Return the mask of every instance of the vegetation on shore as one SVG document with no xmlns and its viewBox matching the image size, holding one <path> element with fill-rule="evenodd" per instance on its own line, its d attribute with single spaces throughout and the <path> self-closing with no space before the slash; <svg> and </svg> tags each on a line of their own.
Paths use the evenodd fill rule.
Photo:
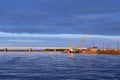
<svg viewBox="0 0 120 80">
<path fill-rule="evenodd" d="M 111 49 L 109 50 L 99 50 L 101 49 L 97 50 L 97 53 L 100 54 L 120 54 L 120 50 Z"/>
</svg>

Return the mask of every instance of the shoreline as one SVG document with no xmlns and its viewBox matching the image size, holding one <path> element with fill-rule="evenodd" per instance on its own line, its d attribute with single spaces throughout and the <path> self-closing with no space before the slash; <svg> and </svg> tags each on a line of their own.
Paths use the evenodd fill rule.
<svg viewBox="0 0 120 80">
<path fill-rule="evenodd" d="M 21 49 L 17 50 L 15 49 L 9 50 L 7 49 L 3 50 L 5 49 L 0 50 L 0 52 L 4 53 L 15 52 L 27 52 L 31 53 L 34 52 L 32 53 L 37 52 L 52 52 L 56 53 L 59 52 L 67 54 L 103 54 L 110 55 L 108 54 L 113 55 L 120 55 L 120 50 L 110 49 L 112 50 L 106 50 L 98 49 L 93 51 L 91 50 L 86 49 L 82 50 L 79 52 L 65 52 L 65 50 L 70 50 L 68 49 L 45 49 L 41 50 L 39 49 L 35 50 L 30 48 L 31 49 Z"/>
<path fill-rule="evenodd" d="M 71 53 L 76 54 L 109 54 L 116 55 L 120 55 L 120 49 L 114 49 L 110 48 L 106 49 L 100 49 L 96 47 L 90 48 L 84 48 L 86 49 L 79 48 L 75 49 L 77 48 L 72 48 L 58 47 L 43 47 L 45 48 L 41 47 L 1 47 L 0 50 L 0 52 L 6 52 L 4 53 L 9 52 L 55 52 L 53 53 L 58 52 L 69 54 Z"/>
</svg>

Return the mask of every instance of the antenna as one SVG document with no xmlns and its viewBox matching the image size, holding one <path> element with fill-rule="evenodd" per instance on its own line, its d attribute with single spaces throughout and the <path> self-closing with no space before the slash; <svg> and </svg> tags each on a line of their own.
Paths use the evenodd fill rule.
<svg viewBox="0 0 120 80">
<path fill-rule="evenodd" d="M 118 45 L 117 43 L 118 51 L 120 46 L 120 41 L 118 39 Z"/>
<path fill-rule="evenodd" d="M 105 45 L 103 41 L 103 50 L 105 47 Z"/>
<path fill-rule="evenodd" d="M 113 48 L 111 46 L 111 37 L 109 40 L 109 49 Z"/>
<path fill-rule="evenodd" d="M 92 49 L 94 46 L 94 41 L 92 41 Z"/>
</svg>

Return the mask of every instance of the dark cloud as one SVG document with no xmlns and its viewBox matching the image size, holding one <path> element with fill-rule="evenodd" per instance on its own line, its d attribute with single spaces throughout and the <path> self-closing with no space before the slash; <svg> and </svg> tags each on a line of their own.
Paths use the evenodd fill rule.
<svg viewBox="0 0 120 80">
<path fill-rule="evenodd" d="M 0 3 L 0 31 L 3 32 L 25 33 L 59 33 L 86 34 L 115 34 L 119 35 L 120 34 L 119 29 L 120 31 L 120 4 L 120 0 L 76 0 L 1 0 Z"/>
</svg>

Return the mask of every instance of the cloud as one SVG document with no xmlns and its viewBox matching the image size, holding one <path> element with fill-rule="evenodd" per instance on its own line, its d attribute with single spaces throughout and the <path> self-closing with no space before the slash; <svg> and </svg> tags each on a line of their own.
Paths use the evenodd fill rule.
<svg viewBox="0 0 120 80">
<path fill-rule="evenodd" d="M 120 38 L 119 36 L 115 36 L 107 35 L 108 36 L 104 35 L 97 35 L 83 34 L 35 34 L 21 33 L 22 34 L 16 33 L 8 33 L 0 32 L 0 36 L 2 40 L 3 39 L 8 40 L 5 38 L 14 38 L 17 40 L 15 41 L 20 41 L 19 39 L 20 37 L 21 41 L 25 41 L 24 40 L 25 38 L 28 39 L 24 42 L 28 42 L 26 41 L 30 42 L 30 39 L 32 39 L 31 42 L 36 41 L 33 39 L 37 39 L 40 41 L 45 41 L 43 40 L 39 40 L 41 38 L 47 38 L 45 39 L 50 38 L 48 39 L 53 38 L 51 39 L 56 38 L 67 39 L 71 38 L 75 39 L 74 38 L 80 39 L 86 36 L 87 36 L 87 37 L 92 39 L 93 38 L 104 39 L 108 39 L 119 40 Z M 12 40 L 13 42 L 14 40 L 15 39 Z M 11 41 L 11 39 L 9 40 Z M 37 40 L 36 42 L 38 42 Z"/>
<path fill-rule="evenodd" d="M 8 33 L 0 32 L 0 42 L 1 42 L 0 46 L 48 46 L 46 47 L 50 46 L 54 46 L 69 47 L 69 43 L 68 40 L 70 39 L 72 44 L 73 44 L 74 47 L 77 47 L 80 43 L 80 42 L 84 36 L 88 36 L 88 37 L 84 43 L 83 43 L 82 47 L 91 47 L 92 42 L 94 42 L 96 46 L 101 47 L 104 42 L 107 48 L 110 45 L 108 45 L 110 42 L 111 41 L 112 48 L 113 47 L 117 47 L 118 40 L 120 40 L 120 37 L 118 36 L 110 36 L 112 35 L 107 36 L 101 35 L 91 35 L 85 34 L 87 35 L 83 34 L 33 34 L 23 33 L 25 34 L 21 33 L 22 34 L 18 33 Z"/>
<path fill-rule="evenodd" d="M 120 34 L 119 30 L 120 30 L 119 24 L 120 26 L 120 4 L 120 0 L 114 0 L 116 1 L 110 0 L 102 0 L 98 1 L 94 0 L 11 0 L 13 1 L 8 0 L 0 1 L 0 30 L 1 32 L 20 33 L 26 33 L 49 34 L 86 34 L 113 35 L 118 35 Z"/>
</svg>

